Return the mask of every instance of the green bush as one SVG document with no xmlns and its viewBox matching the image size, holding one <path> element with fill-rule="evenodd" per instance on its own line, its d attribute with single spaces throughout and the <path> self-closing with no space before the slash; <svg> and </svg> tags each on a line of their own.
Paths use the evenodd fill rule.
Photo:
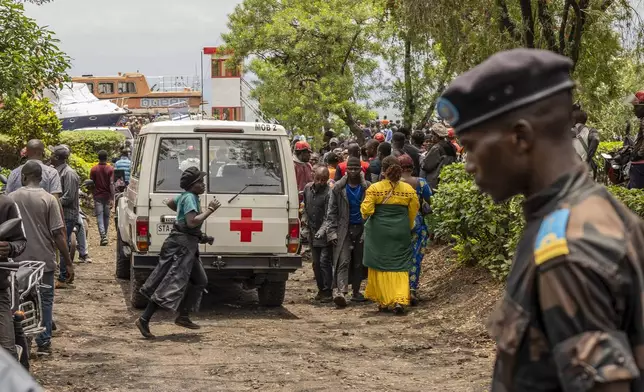
<svg viewBox="0 0 644 392">
<path fill-rule="evenodd" d="M 8 135 L 0 134 L 0 167 L 3 168 L 12 169 L 18 166 L 20 162 L 20 150 Z"/>
<path fill-rule="evenodd" d="M 503 278 L 508 274 L 513 256 L 525 224 L 521 205 L 522 197 L 516 197 L 504 203 L 496 204 L 487 196 L 480 192 L 470 176 L 465 172 L 463 164 L 454 164 L 444 168 L 441 173 L 441 181 L 432 198 L 433 213 L 428 221 L 436 240 L 451 242 L 456 253 L 458 263 L 477 264 L 487 268 L 496 278 Z M 611 185 L 608 190 L 618 199 L 637 214 L 644 218 L 644 189 L 630 189 Z"/>
<path fill-rule="evenodd" d="M 487 268 L 495 276 L 500 278 L 507 275 L 523 225 L 523 219 L 520 202 L 520 198 L 514 198 L 506 203 L 496 204 L 487 196 L 481 193 L 465 170 L 463 164 L 454 164 L 444 168 L 441 173 L 441 182 L 432 199 L 433 214 L 430 219 L 430 225 L 436 239 L 453 242 L 458 261 L 467 264 L 477 263 Z"/>
<path fill-rule="evenodd" d="M 87 162 L 93 162 L 97 160 L 97 153 L 101 150 L 107 151 L 110 157 L 119 155 L 119 151 L 126 138 L 120 133 L 108 130 L 93 130 L 91 131 L 65 131 L 60 134 L 60 143 L 68 145 L 73 153 Z"/>
<path fill-rule="evenodd" d="M 73 168 L 77 173 L 81 179 L 81 183 L 86 180 L 89 179 L 89 175 L 92 167 L 98 163 L 96 162 L 89 162 L 85 161 L 82 157 L 77 154 L 72 153 L 69 158 L 68 161 L 69 166 Z"/>
</svg>

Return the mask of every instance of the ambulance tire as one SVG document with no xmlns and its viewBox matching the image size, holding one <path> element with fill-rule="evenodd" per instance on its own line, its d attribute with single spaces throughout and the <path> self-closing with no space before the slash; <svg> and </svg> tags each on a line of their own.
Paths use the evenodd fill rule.
<svg viewBox="0 0 644 392">
<path fill-rule="evenodd" d="M 132 307 L 136 309 L 141 309 L 145 308 L 148 302 L 147 298 L 140 293 L 141 288 L 145 282 L 145 280 L 138 277 L 132 270 L 130 280 L 130 302 Z"/>
<path fill-rule="evenodd" d="M 120 233 L 117 227 L 116 255 L 116 277 L 120 279 L 130 279 L 130 259 L 126 255 L 124 249 L 124 245 Z"/>
<path fill-rule="evenodd" d="M 276 281 L 278 282 L 265 281 L 258 289 L 258 293 L 259 303 L 261 306 L 272 307 L 278 307 L 282 305 L 284 301 L 285 295 L 286 285 L 286 281 Z"/>
</svg>

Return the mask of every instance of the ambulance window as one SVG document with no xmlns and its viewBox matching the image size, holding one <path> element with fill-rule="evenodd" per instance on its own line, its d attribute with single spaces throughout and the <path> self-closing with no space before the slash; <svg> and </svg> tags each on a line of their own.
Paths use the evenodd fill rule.
<svg viewBox="0 0 644 392">
<path fill-rule="evenodd" d="M 235 194 L 247 185 L 252 184 L 244 190 L 242 194 L 284 194 L 283 171 L 276 140 L 211 139 L 208 146 L 209 156 L 209 179 L 208 183 L 209 193 Z"/>
<path fill-rule="evenodd" d="M 155 192 L 182 192 L 180 185 L 180 179 L 183 171 L 192 166 L 196 167 L 202 170 L 201 159 L 201 139 L 179 138 L 164 138 L 160 140 L 158 152 L 155 185 Z"/>
<path fill-rule="evenodd" d="M 146 138 L 144 136 L 140 136 L 135 143 L 134 164 L 132 170 L 131 176 L 135 178 L 139 178 L 141 170 L 142 163 L 145 146 L 145 142 Z"/>
</svg>

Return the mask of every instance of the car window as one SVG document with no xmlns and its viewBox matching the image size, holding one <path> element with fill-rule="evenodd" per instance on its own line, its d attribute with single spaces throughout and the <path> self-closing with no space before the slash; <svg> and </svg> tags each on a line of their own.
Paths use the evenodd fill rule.
<svg viewBox="0 0 644 392">
<path fill-rule="evenodd" d="M 129 129 L 125 129 L 127 128 L 123 129 L 117 129 L 117 133 L 118 132 L 123 135 L 126 139 L 131 139 L 133 138 L 132 134 Z"/>
<path fill-rule="evenodd" d="M 145 147 L 145 140 L 146 140 L 145 136 L 140 136 L 135 144 L 134 164 L 132 170 L 131 176 L 139 179 L 142 163 Z"/>
<path fill-rule="evenodd" d="M 191 138 L 162 138 L 160 141 L 156 165 L 155 192 L 182 192 L 180 185 L 180 179 L 183 171 L 192 166 L 202 170 L 201 157 L 201 139 Z"/>
<path fill-rule="evenodd" d="M 208 187 L 209 193 L 236 193 L 246 186 L 250 184 L 242 193 L 247 194 L 284 194 L 283 175 L 283 170 L 276 140 L 212 139 L 208 141 L 209 162 L 208 167 Z"/>
</svg>

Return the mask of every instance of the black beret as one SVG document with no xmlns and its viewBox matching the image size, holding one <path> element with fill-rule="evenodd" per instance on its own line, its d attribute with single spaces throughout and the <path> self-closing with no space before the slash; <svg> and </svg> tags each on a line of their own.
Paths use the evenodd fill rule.
<svg viewBox="0 0 644 392">
<path fill-rule="evenodd" d="M 520 48 L 497 53 L 482 63 L 455 78 L 443 93 L 436 105 L 439 116 L 448 122 L 459 133 L 498 116 L 553 95 L 561 91 L 572 89 L 575 85 L 570 75 L 573 63 L 569 58 L 544 50 Z"/>
<path fill-rule="evenodd" d="M 184 171 L 181 176 L 180 183 L 180 187 L 185 190 L 188 191 L 190 187 L 194 184 L 199 180 L 205 177 L 207 173 L 201 171 L 197 168 L 191 166 Z"/>
</svg>

